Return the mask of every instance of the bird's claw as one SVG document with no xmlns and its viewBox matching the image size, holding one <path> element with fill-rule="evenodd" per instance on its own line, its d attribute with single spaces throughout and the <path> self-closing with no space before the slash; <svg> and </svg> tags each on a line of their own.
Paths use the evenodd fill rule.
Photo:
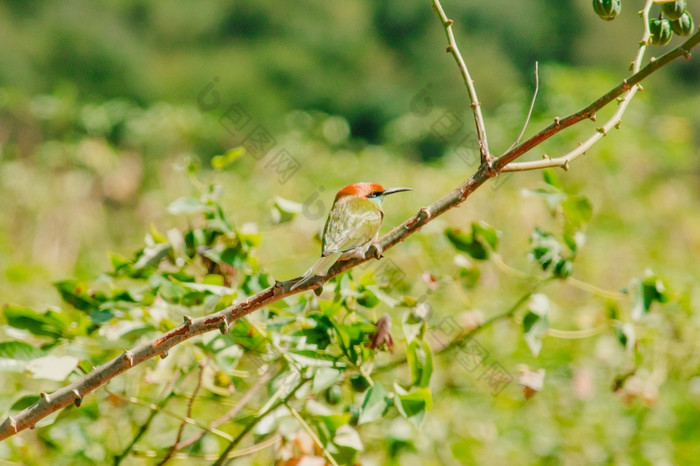
<svg viewBox="0 0 700 466">
<path fill-rule="evenodd" d="M 378 260 L 382 258 L 383 256 L 383 250 L 382 246 L 378 243 L 374 243 L 370 246 L 369 250 L 372 256 Z"/>
</svg>

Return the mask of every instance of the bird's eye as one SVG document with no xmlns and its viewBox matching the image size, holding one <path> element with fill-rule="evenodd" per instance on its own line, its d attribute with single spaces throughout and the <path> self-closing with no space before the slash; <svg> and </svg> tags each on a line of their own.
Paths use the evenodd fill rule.
<svg viewBox="0 0 700 466">
<path fill-rule="evenodd" d="M 380 196 L 382 193 L 378 191 L 373 191 L 367 196 L 370 198 L 374 198 Z"/>
</svg>

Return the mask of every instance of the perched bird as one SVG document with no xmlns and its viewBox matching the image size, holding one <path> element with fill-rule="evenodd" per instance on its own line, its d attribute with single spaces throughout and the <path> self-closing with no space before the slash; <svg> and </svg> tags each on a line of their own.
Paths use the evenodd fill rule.
<svg viewBox="0 0 700 466">
<path fill-rule="evenodd" d="M 318 276 L 325 276 L 330 268 L 343 256 L 363 256 L 377 237 L 384 217 L 381 205 L 387 195 L 412 189 L 400 187 L 384 189 L 380 184 L 363 182 L 346 186 L 337 193 L 324 228 L 322 240 L 322 251 L 321 258 L 303 275 L 301 280 L 291 287 L 291 291 L 308 283 Z"/>
</svg>

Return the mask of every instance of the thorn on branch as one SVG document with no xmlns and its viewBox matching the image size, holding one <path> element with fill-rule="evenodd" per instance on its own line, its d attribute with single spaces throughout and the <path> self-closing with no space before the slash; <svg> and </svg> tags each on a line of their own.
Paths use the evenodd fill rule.
<svg viewBox="0 0 700 466">
<path fill-rule="evenodd" d="M 447 22 L 446 20 L 445 25 L 449 27 L 453 25 L 453 20 L 449 19 L 447 19 Z"/>
<path fill-rule="evenodd" d="M 75 396 L 74 403 L 76 407 L 80 407 L 82 402 L 82 397 L 77 389 L 72 390 L 72 392 Z"/>
<path fill-rule="evenodd" d="M 226 335 L 228 333 L 229 329 L 229 325 L 227 320 L 225 316 L 223 316 L 223 320 L 222 321 L 219 325 L 219 329 L 222 335 Z"/>
<path fill-rule="evenodd" d="M 283 283 L 277 280 L 275 280 L 275 282 L 273 286 L 273 294 L 276 295 L 283 291 Z"/>
<path fill-rule="evenodd" d="M 124 355 L 125 358 L 128 362 L 130 367 L 132 367 L 134 363 L 133 356 L 133 355 L 129 350 L 125 350 Z"/>
<path fill-rule="evenodd" d="M 626 98 L 620 96 L 616 98 L 616 100 L 618 103 L 618 104 L 623 102 L 625 99 Z"/>
<path fill-rule="evenodd" d="M 689 60 L 691 57 L 691 52 L 688 50 L 684 48 L 680 48 L 680 50 L 686 60 Z"/>
<path fill-rule="evenodd" d="M 629 71 L 633 71 L 634 69 L 635 63 L 634 61 L 630 61 L 629 68 L 628 66 Z"/>
<path fill-rule="evenodd" d="M 565 160 L 564 164 L 562 166 L 563 170 L 568 172 L 569 170 L 569 160 Z"/>
<path fill-rule="evenodd" d="M 600 133 L 604 136 L 608 135 L 607 134 L 607 130 L 603 127 L 598 127 L 600 128 L 596 128 L 596 131 Z"/>
<path fill-rule="evenodd" d="M 18 433 L 18 429 L 16 421 L 10 416 L 8 416 L 9 424 L 12 429 L 16 435 Z"/>
<path fill-rule="evenodd" d="M 40 395 L 41 399 L 48 404 L 49 402 L 50 404 L 50 399 L 49 395 L 45 392 L 41 392 Z"/>
<path fill-rule="evenodd" d="M 164 349 L 160 355 L 161 359 L 166 359 L 169 354 L 168 350 L 166 348 L 165 351 Z"/>
<path fill-rule="evenodd" d="M 185 326 L 189 328 L 192 324 L 193 320 L 191 316 L 185 315 L 183 318 Z"/>
<path fill-rule="evenodd" d="M 544 153 L 542 157 L 543 157 L 544 160 L 551 160 L 551 158 L 548 154 Z"/>
<path fill-rule="evenodd" d="M 622 86 L 623 89 L 627 91 L 628 90 L 630 90 L 632 86 L 630 85 L 626 79 L 623 79 Z"/>
<path fill-rule="evenodd" d="M 615 125 L 614 127 L 617 129 L 620 129 L 621 123 L 623 121 L 619 120 Z"/>
<path fill-rule="evenodd" d="M 641 92 L 645 91 L 644 90 L 643 86 L 641 84 L 637 84 L 638 90 Z"/>
<path fill-rule="evenodd" d="M 559 126 L 560 124 L 560 117 L 556 116 L 558 117 L 554 117 L 554 122 L 555 126 Z"/>
<path fill-rule="evenodd" d="M 595 122 L 597 119 L 597 115 L 598 114 L 594 113 L 589 117 L 590 119 L 591 120 Z"/>
<path fill-rule="evenodd" d="M 452 53 L 454 50 L 452 45 L 448 45 L 446 48 L 446 52 L 448 53 Z"/>
<path fill-rule="evenodd" d="M 429 220 L 431 218 L 431 214 L 427 207 L 424 207 L 420 209 L 419 214 L 420 215 L 424 217 L 425 221 Z"/>
</svg>

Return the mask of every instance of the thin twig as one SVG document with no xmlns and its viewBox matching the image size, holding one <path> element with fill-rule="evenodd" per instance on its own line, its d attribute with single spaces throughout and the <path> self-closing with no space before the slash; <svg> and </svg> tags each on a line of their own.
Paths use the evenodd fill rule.
<svg viewBox="0 0 700 466">
<path fill-rule="evenodd" d="M 186 418 L 192 418 L 192 407 L 195 399 L 202 385 L 203 376 L 206 365 L 206 361 L 203 361 L 199 370 L 197 382 L 191 396 L 187 399 L 187 405 Z M 175 452 L 178 445 L 181 439 L 186 423 L 184 420 L 180 425 L 177 433 L 175 441 L 162 460 L 159 465 L 164 465 L 172 456 Z"/>
<path fill-rule="evenodd" d="M 241 398 L 232 409 L 223 416 L 209 424 L 209 429 L 216 429 L 221 425 L 228 422 L 235 417 L 238 413 L 253 397 L 266 382 L 272 377 L 273 373 L 272 371 L 268 371 L 259 378 L 255 383 Z M 182 449 L 200 440 L 204 436 L 206 435 L 207 431 L 202 431 L 193 436 L 188 439 L 177 444 L 175 448 L 177 450 Z"/>
<path fill-rule="evenodd" d="M 130 453 L 136 444 L 147 431 L 152 421 L 159 411 L 165 407 L 169 401 L 175 394 L 175 387 L 186 375 L 185 371 L 178 371 L 166 386 L 161 395 L 161 400 L 156 407 L 151 407 L 149 415 L 145 422 L 141 426 L 132 440 L 122 452 L 122 453 L 114 457 L 114 466 L 118 466 Z"/>
<path fill-rule="evenodd" d="M 527 171 L 553 167 L 560 167 L 567 170 L 571 162 L 582 155 L 601 139 L 614 129 L 619 127 L 623 115 L 631 101 L 640 88 L 639 83 L 650 74 L 674 60 L 681 57 L 689 58 L 691 49 L 695 47 L 700 41 L 700 30 L 694 34 L 682 44 L 656 59 L 651 61 L 642 69 L 641 64 L 650 39 L 649 20 L 649 11 L 653 4 L 653 0 L 647 0 L 642 13 L 642 21 L 644 25 L 644 32 L 631 70 L 633 74 L 613 89 L 584 109 L 563 119 L 556 118 L 555 123 L 531 138 L 524 143 L 510 150 L 494 162 L 495 167 L 502 172 Z M 542 160 L 523 162 L 511 162 L 517 157 L 563 129 L 588 118 L 593 118 L 598 110 L 614 100 L 623 93 L 626 93 L 614 115 L 591 136 L 572 151 L 560 157 L 552 158 L 545 156 Z"/>
<path fill-rule="evenodd" d="M 520 297 L 507 311 L 496 315 L 488 319 L 479 326 L 465 333 L 460 334 L 454 338 L 444 346 L 436 351 L 435 354 L 441 354 L 460 346 L 475 337 L 475 335 L 488 328 L 498 321 L 512 317 L 519 308 L 528 301 L 533 294 L 534 294 L 546 284 L 553 279 L 547 278 L 536 283 L 533 288 Z M 389 370 L 406 363 L 406 357 L 404 356 L 377 367 L 374 372 L 381 372 Z"/>
<path fill-rule="evenodd" d="M 537 60 L 535 63 L 535 89 L 531 101 L 528 113 L 525 122 L 521 131 L 518 137 L 514 143 L 510 146 L 506 152 L 511 150 L 519 144 L 525 132 L 530 121 L 536 100 L 538 94 L 539 88 L 539 68 Z"/>
<path fill-rule="evenodd" d="M 282 436 L 278 434 L 249 447 L 239 449 L 228 454 L 227 459 L 239 458 L 245 456 L 247 456 L 274 445 L 282 440 Z M 218 454 L 201 455 L 201 456 L 192 455 L 185 453 L 175 453 L 172 457 L 173 459 L 186 460 L 193 460 L 212 461 L 218 459 Z M 143 451 L 134 452 L 132 456 L 143 458 L 158 458 L 159 452 L 152 450 L 145 450 Z"/>
<path fill-rule="evenodd" d="M 284 404 L 306 383 L 311 379 L 308 378 L 301 378 L 299 382 L 294 386 L 286 396 L 276 401 L 275 403 L 266 405 L 266 408 L 262 410 L 256 417 L 246 424 L 246 425 L 239 435 L 231 440 L 229 444 L 213 464 L 213 466 L 221 466 L 228 458 L 231 451 L 238 445 L 248 432 L 249 432 L 264 418 L 280 406 Z"/>
<path fill-rule="evenodd" d="M 479 144 L 482 164 L 490 164 L 493 158 L 490 153 L 487 138 L 484 121 L 481 110 L 481 104 L 478 99 L 474 83 L 463 58 L 456 43 L 452 28 L 453 22 L 445 13 L 439 0 L 433 0 L 434 8 L 440 18 L 445 30 L 448 41 L 447 52 L 452 54 L 457 64 L 468 91 L 471 103 L 470 106 L 473 111 Z"/>
<path fill-rule="evenodd" d="M 302 427 L 312 439 L 319 449 L 322 450 L 323 454 L 331 465 L 338 466 L 338 464 L 330 453 L 327 449 L 322 443 L 316 434 L 294 408 L 290 406 L 288 402 L 285 402 L 285 406 L 289 409 L 292 414 Z"/>
<path fill-rule="evenodd" d="M 111 395 L 126 401 L 146 407 L 152 410 L 156 410 L 160 413 L 172 418 L 180 420 L 184 422 L 195 426 L 217 436 L 230 441 L 233 437 L 227 433 L 216 429 L 210 429 L 209 427 L 190 417 L 184 417 L 181 415 L 161 408 L 156 404 L 146 402 L 134 397 L 123 396 L 106 388 L 104 389 Z"/>
</svg>

